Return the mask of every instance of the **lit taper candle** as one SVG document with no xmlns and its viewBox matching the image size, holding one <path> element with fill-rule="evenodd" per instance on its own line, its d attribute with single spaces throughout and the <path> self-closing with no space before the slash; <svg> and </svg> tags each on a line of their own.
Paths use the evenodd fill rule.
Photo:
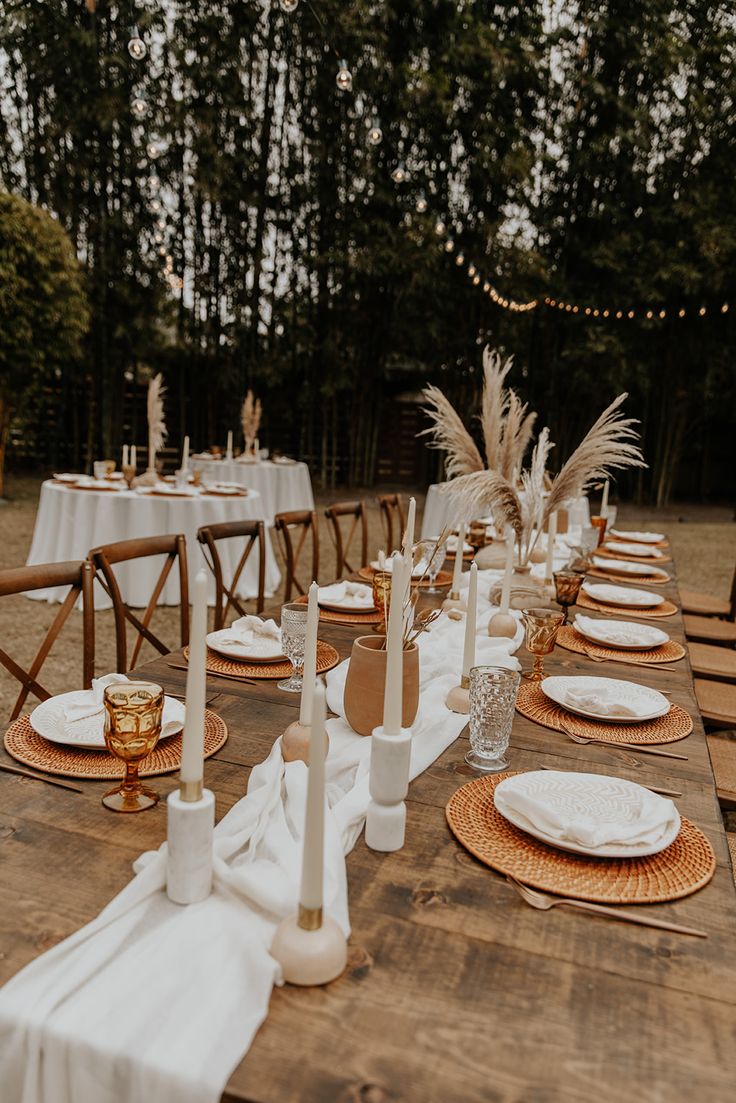
<svg viewBox="0 0 736 1103">
<path fill-rule="evenodd" d="M 307 728 L 311 723 L 314 687 L 316 677 L 317 655 L 317 641 L 319 616 L 318 595 L 318 585 L 314 580 L 308 590 L 308 608 L 305 643 L 302 690 L 300 708 L 300 723 Z"/>
<path fill-rule="evenodd" d="M 399 735 L 401 730 L 402 707 L 403 663 L 403 611 L 404 573 L 410 571 L 410 566 L 398 552 L 392 558 L 392 595 L 393 599 L 390 603 L 387 634 L 386 671 L 384 697 L 383 727 L 385 735 Z"/>
<path fill-rule="evenodd" d="M 474 562 L 470 568 L 465 633 L 461 686 L 466 689 L 469 685 L 469 674 L 475 660 L 477 600 L 477 580 L 478 568 Z"/>
<path fill-rule="evenodd" d="M 461 579 L 466 526 L 462 521 L 459 526 L 457 541 L 452 585 L 451 590 L 451 596 L 455 598 L 459 597 L 459 592 Z"/>
<path fill-rule="evenodd" d="M 180 789 L 182 801 L 195 801 L 200 799 L 203 787 L 206 678 L 207 595 L 208 583 L 206 571 L 203 567 L 196 574 L 192 588 L 192 616 L 186 689 L 186 711 L 180 772 Z"/>
<path fill-rule="evenodd" d="M 325 691 L 323 685 L 312 682 L 313 698 L 305 820 L 302 872 L 299 915 L 299 925 L 307 929 L 318 927 L 322 920 L 324 864 L 325 747 Z"/>
<path fill-rule="evenodd" d="M 553 565 L 555 540 L 557 529 L 557 514 L 554 510 L 549 516 L 548 521 L 547 544 L 547 550 L 545 574 L 545 582 L 552 583 L 554 567 Z"/>
</svg>

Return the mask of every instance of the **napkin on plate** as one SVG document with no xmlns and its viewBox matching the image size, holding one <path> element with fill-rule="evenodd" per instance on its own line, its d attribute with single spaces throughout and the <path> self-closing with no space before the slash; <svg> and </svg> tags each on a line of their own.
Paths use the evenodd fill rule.
<svg viewBox="0 0 736 1103">
<path fill-rule="evenodd" d="M 496 788 L 494 799 L 497 809 L 504 816 L 507 809 L 550 837 L 592 848 L 614 845 L 638 847 L 655 843 L 670 831 L 678 814 L 672 801 L 635 784 L 616 778 L 606 779 L 591 774 L 587 794 L 583 775 L 573 775 L 577 783 L 575 793 L 571 793 L 571 775 L 563 771 L 541 771 L 509 778 Z"/>
<path fill-rule="evenodd" d="M 635 717 L 646 714 L 651 711 L 651 704 L 648 702 L 637 709 L 636 704 L 624 702 L 623 695 L 619 696 L 614 693 L 597 692 L 581 690 L 568 690 L 564 695 L 563 699 L 566 704 L 574 709 L 584 710 L 602 716 L 614 716 Z"/>
<path fill-rule="evenodd" d="M 604 643 L 619 644 L 625 646 L 639 646 L 643 648 L 649 648 L 666 641 L 661 640 L 659 630 L 653 631 L 647 627 L 625 622 L 604 623 L 596 619 L 577 614 L 574 621 L 574 627 L 584 635 L 594 637 Z"/>
<path fill-rule="evenodd" d="M 348 604 L 352 606 L 363 606 L 367 609 L 373 609 L 374 605 L 372 592 L 372 588 L 366 585 L 349 581 L 344 581 L 324 587 L 319 587 L 318 592 L 318 602 L 327 602 L 331 604 Z"/>
<path fill-rule="evenodd" d="M 220 642 L 226 644 L 235 644 L 249 648 L 254 656 L 269 656 L 281 653 L 281 628 L 271 619 L 264 621 L 256 615 L 246 615 L 233 622 L 220 638 Z"/>
<path fill-rule="evenodd" d="M 103 698 L 105 688 L 111 685 L 128 682 L 127 676 L 117 673 L 112 673 L 100 678 L 93 679 L 91 689 L 80 691 L 69 696 L 64 706 L 64 721 L 65 727 L 98 717 L 104 719 L 104 707 Z"/>
</svg>

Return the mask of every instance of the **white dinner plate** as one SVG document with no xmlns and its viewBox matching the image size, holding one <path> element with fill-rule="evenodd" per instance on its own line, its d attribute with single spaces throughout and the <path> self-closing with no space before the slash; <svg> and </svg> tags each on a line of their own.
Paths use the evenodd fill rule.
<svg viewBox="0 0 736 1103">
<path fill-rule="evenodd" d="M 424 575 L 427 569 L 427 563 L 422 561 L 413 568 L 412 575 L 412 579 L 419 579 Z M 387 556 L 384 570 L 389 573 L 392 573 L 393 563 L 391 557 Z M 374 571 L 381 571 L 379 560 L 371 561 L 370 565 Z"/>
<path fill-rule="evenodd" d="M 586 580 L 582 585 L 582 590 L 592 598 L 606 604 L 622 606 L 652 607 L 662 604 L 666 599 L 662 596 L 648 591 L 607 584 L 590 582 Z"/>
<path fill-rule="evenodd" d="M 68 484 L 74 484 L 86 477 L 79 473 L 54 473 L 53 477 L 56 481 Z"/>
<path fill-rule="evenodd" d="M 119 493 L 121 489 L 120 485 L 113 482 L 109 482 L 105 479 L 99 480 L 83 478 L 81 481 L 77 481 L 74 485 L 76 489 L 88 490 L 98 492 Z"/>
<path fill-rule="evenodd" d="M 571 818 L 578 816 L 599 821 L 601 825 L 634 822 L 644 802 L 653 796 L 647 789 L 623 778 L 584 773 L 540 770 L 515 775 L 500 782 L 494 790 L 494 803 L 498 811 L 515 826 L 549 845 L 563 850 L 597 857 L 626 858 L 642 857 L 658 853 L 672 843 L 679 833 L 681 825 L 679 813 L 674 805 L 671 819 L 656 841 L 643 841 L 631 844 L 613 843 L 592 847 L 567 839 L 562 840 L 544 830 L 517 809 L 511 807 L 507 798 L 511 789 L 531 794 L 538 801 L 541 795 L 547 801 L 552 813 Z"/>
<path fill-rule="evenodd" d="M 652 532 L 629 531 L 614 529 L 608 530 L 612 536 L 622 540 L 639 543 L 647 543 L 654 544 L 662 542 L 665 538 L 665 534 Z"/>
<path fill-rule="evenodd" d="M 540 687 L 545 696 L 566 710 L 589 719 L 612 723 L 634 724 L 641 723 L 666 715 L 671 707 L 670 701 L 655 689 L 623 680 L 591 676 L 552 676 L 542 680 Z M 579 703 L 571 704 L 567 702 L 567 693 L 572 690 L 582 693 L 615 696 L 638 709 L 638 714 L 633 716 L 622 713 L 605 713 Z"/>
<path fill-rule="evenodd" d="M 615 554 L 639 557 L 654 558 L 662 558 L 663 554 L 659 548 L 645 543 L 630 543 L 619 540 L 608 541 L 603 544 L 604 549 Z"/>
<path fill-rule="evenodd" d="M 330 596 L 329 591 L 337 588 L 338 584 L 334 586 L 320 587 L 318 594 L 318 603 L 321 608 L 334 611 L 356 613 L 369 613 L 377 611 L 372 598 L 372 587 L 366 586 L 360 588 L 371 596 L 369 604 L 357 602 L 354 596 L 348 595 L 341 601 Z M 325 597 L 321 596 L 326 593 Z"/>
<path fill-rule="evenodd" d="M 280 641 L 273 640 L 273 651 L 260 650 L 254 654 L 252 650 L 253 644 L 246 645 L 227 641 L 229 629 L 222 629 L 207 635 L 206 640 L 208 647 L 225 657 L 239 661 L 257 664 L 270 664 L 284 661 L 285 657 Z"/>
<path fill-rule="evenodd" d="M 76 739 L 70 738 L 65 729 L 64 715 L 65 703 L 69 698 L 78 696 L 79 690 L 54 696 L 36 706 L 29 718 L 31 725 L 37 733 L 51 742 L 81 749 L 98 750 L 106 750 L 103 734 L 91 741 L 87 740 L 82 736 Z M 182 730 L 185 716 L 185 707 L 183 703 L 173 698 L 165 696 L 162 720 L 162 728 L 173 724 L 162 738 L 168 738 Z"/>
<path fill-rule="evenodd" d="M 581 635 L 592 642 L 619 650 L 647 650 L 659 647 L 668 642 L 670 638 L 667 633 L 656 627 L 620 620 L 596 619 L 578 614 L 574 621 L 574 628 Z M 629 638 L 628 642 L 622 637 Z"/>
<path fill-rule="evenodd" d="M 593 555 L 594 565 L 600 569 L 614 573 L 643 576 L 652 576 L 668 578 L 667 572 L 661 568 L 631 561 L 625 561 L 601 557 Z"/>
</svg>

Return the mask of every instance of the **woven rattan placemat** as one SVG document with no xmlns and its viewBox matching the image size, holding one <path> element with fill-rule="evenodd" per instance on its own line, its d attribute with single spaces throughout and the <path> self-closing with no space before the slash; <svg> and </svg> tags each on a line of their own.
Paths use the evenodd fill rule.
<svg viewBox="0 0 736 1103">
<path fill-rule="evenodd" d="M 608 581 L 619 583 L 624 581 L 635 582 L 638 584 L 657 585 L 665 585 L 671 581 L 670 576 L 663 577 L 656 575 L 642 575 L 638 574 L 634 575 L 621 571 L 617 571 L 613 568 L 607 570 L 597 567 L 589 567 L 586 574 Z"/>
<path fill-rule="evenodd" d="M 545 727 L 558 731 L 567 729 L 575 735 L 608 743 L 655 744 L 675 742 L 688 736 L 693 728 L 692 718 L 680 706 L 672 704 L 667 715 L 643 723 L 623 724 L 598 721 L 579 716 L 562 708 L 551 701 L 535 683 L 525 682 L 520 685 L 517 697 L 516 708 L 524 716 Z"/>
<path fill-rule="evenodd" d="M 434 584 L 436 588 L 442 588 L 449 587 L 452 582 L 452 572 L 440 570 L 437 575 Z M 361 567 L 358 571 L 358 575 L 366 581 L 371 582 L 373 577 L 376 572 L 371 566 L 366 567 Z M 431 585 L 429 578 L 426 578 L 421 581 L 412 580 L 411 586 L 423 589 L 429 588 Z"/>
<path fill-rule="evenodd" d="M 664 563 L 671 562 L 671 557 L 666 555 L 658 556 L 646 556 L 632 555 L 608 549 L 602 547 L 595 550 L 594 554 L 603 557 L 617 559 L 625 561 L 641 563 L 645 565 L 656 566 Z"/>
<path fill-rule="evenodd" d="M 369 627 L 381 623 L 383 616 L 381 612 L 377 610 L 363 613 L 340 612 L 319 607 L 319 619 L 325 622 L 354 626 L 364 626 Z M 294 599 L 299 603 L 306 604 L 308 600 L 306 595 Z"/>
<path fill-rule="evenodd" d="M 656 606 L 648 607 L 614 605 L 600 602 L 592 598 L 583 591 L 581 591 L 576 602 L 577 606 L 614 616 L 633 616 L 637 618 L 655 618 L 673 616 L 677 611 L 677 605 L 667 600 Z"/>
<path fill-rule="evenodd" d="M 715 870 L 715 855 L 706 837 L 695 825 L 683 818 L 679 835 L 672 844 L 658 854 L 643 858 L 603 859 L 569 853 L 543 843 L 513 825 L 496 810 L 493 797 L 495 786 L 511 773 L 475 779 L 456 790 L 446 806 L 446 817 L 451 830 L 460 843 L 478 859 L 499 872 L 540 890 L 588 901 L 612 904 L 652 904 L 678 899 L 692 894 L 709 882 Z"/>
<path fill-rule="evenodd" d="M 556 640 L 559 645 L 568 650 L 587 655 L 594 658 L 626 663 L 634 663 L 649 666 L 678 661 L 686 655 L 685 648 L 678 642 L 671 640 L 658 647 L 645 650 L 623 650 L 595 643 L 578 633 L 574 627 L 568 625 L 559 629 Z"/>
<path fill-rule="evenodd" d="M 229 659 L 208 648 L 206 660 L 206 670 L 215 674 L 224 674 L 235 679 L 239 678 L 269 680 L 289 678 L 293 672 L 292 664 L 287 660 L 276 663 L 267 663 L 257 664 Z M 317 674 L 323 673 L 337 665 L 339 661 L 339 654 L 333 646 L 323 641 L 317 640 Z M 188 648 L 184 648 L 184 657 L 188 659 Z"/>
<path fill-rule="evenodd" d="M 23 716 L 12 723 L 5 734 L 4 745 L 9 754 L 21 763 L 47 773 L 79 778 L 99 780 L 115 780 L 124 777 L 125 764 L 107 752 L 78 749 L 50 742 L 34 731 L 27 716 Z M 178 734 L 161 741 L 139 768 L 140 777 L 149 777 L 173 772 L 179 769 L 181 761 L 182 735 Z M 204 754 L 206 759 L 217 752 L 226 742 L 228 735 L 226 724 L 217 714 L 206 709 Z"/>
</svg>

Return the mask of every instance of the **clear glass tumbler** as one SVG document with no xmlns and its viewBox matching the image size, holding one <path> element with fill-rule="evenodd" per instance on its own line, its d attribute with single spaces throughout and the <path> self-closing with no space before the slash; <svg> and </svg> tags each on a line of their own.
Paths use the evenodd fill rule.
<svg viewBox="0 0 736 1103">
<path fill-rule="evenodd" d="M 471 748 L 465 757 L 466 763 L 479 773 L 493 773 L 505 769 L 509 764 L 505 755 L 509 745 L 520 676 L 517 672 L 494 666 L 474 666 L 470 672 L 469 700 L 470 704 L 469 727 Z"/>
<path fill-rule="evenodd" d="M 303 681 L 302 677 L 305 649 L 305 643 L 308 609 L 307 604 L 297 603 L 288 603 L 282 606 L 281 615 L 281 632 L 283 652 L 292 664 L 294 671 L 290 677 L 277 683 L 279 689 L 289 692 L 301 692 Z"/>
</svg>

